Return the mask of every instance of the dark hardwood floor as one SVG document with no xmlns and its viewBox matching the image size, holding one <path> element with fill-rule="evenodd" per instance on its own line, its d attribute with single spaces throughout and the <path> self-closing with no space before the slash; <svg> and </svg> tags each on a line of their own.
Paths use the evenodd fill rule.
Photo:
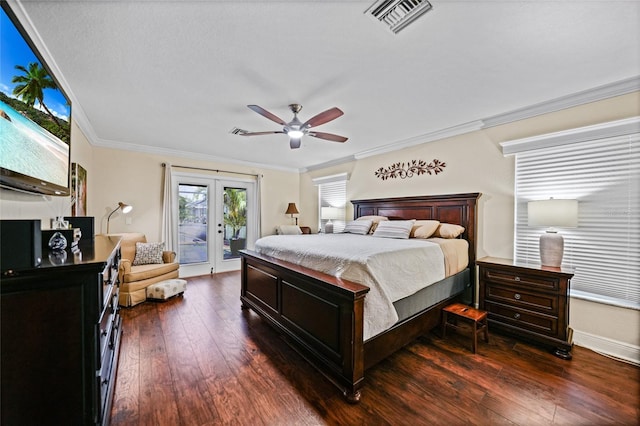
<svg viewBox="0 0 640 426">
<path fill-rule="evenodd" d="M 604 357 L 582 347 L 575 347 L 572 361 L 564 361 L 548 353 L 546 349 L 492 333 L 488 344 L 479 338 L 477 355 L 470 353 L 470 337 L 450 332 L 444 340 L 435 332 L 419 339 L 367 371 L 361 403 L 349 405 L 331 384 L 308 364 L 253 312 L 241 309 L 239 298 L 240 276 L 237 272 L 188 279 L 186 295 L 163 303 L 147 302 L 123 311 L 123 335 L 111 421 L 113 425 L 209 425 L 228 424 L 249 425 L 388 424 L 392 425 L 409 424 L 514 424 L 525 425 L 546 424 L 589 425 L 612 424 L 634 425 L 640 423 L 640 368 Z"/>
</svg>

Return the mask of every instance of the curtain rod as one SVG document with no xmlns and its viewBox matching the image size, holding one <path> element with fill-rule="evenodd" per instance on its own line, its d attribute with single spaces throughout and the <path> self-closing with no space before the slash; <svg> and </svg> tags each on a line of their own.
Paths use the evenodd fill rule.
<svg viewBox="0 0 640 426">
<path fill-rule="evenodd" d="M 255 174 L 240 172 L 224 170 L 196 167 L 189 166 L 175 165 L 171 165 L 169 166 L 173 167 L 196 170 L 210 171 L 218 173 L 225 173 L 243 175 L 257 177 L 261 176 L 259 174 Z M 162 167 L 166 167 L 168 163 L 162 163 Z"/>
</svg>

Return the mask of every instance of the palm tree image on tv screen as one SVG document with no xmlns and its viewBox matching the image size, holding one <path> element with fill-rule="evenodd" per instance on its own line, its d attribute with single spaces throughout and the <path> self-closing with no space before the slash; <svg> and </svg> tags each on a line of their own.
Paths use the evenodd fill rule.
<svg viewBox="0 0 640 426">
<path fill-rule="evenodd" d="M 4 169 L 15 172 L 63 187 L 68 187 L 70 130 L 70 117 L 71 107 L 69 101 L 47 69 L 7 14 L 4 7 L 0 16 L 1 40 L 0 49 L 3 53 L 0 70 L 0 166 Z"/>
</svg>

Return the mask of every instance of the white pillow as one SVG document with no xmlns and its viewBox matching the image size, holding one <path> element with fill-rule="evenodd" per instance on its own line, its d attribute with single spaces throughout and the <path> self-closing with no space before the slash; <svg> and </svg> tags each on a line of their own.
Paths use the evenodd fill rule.
<svg viewBox="0 0 640 426">
<path fill-rule="evenodd" d="M 302 231 L 298 225 L 278 225 L 276 228 L 276 233 L 279 235 L 298 235 L 302 234 Z"/>
<path fill-rule="evenodd" d="M 380 221 L 388 221 L 388 217 L 375 215 L 368 215 L 366 216 L 362 216 L 357 218 L 356 220 L 372 220 L 373 223 L 369 231 L 372 235 Z"/>
<path fill-rule="evenodd" d="M 416 220 L 394 220 L 392 221 L 380 221 L 376 229 L 373 234 L 374 237 L 394 238 L 403 239 L 408 239 L 413 226 Z"/>
<path fill-rule="evenodd" d="M 372 220 L 355 220 L 347 223 L 345 227 L 343 232 L 364 235 L 368 234 L 373 222 Z"/>
</svg>

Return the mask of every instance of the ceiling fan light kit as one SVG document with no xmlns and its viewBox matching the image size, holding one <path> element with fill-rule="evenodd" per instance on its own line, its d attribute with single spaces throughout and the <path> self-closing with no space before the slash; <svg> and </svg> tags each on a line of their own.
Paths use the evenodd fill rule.
<svg viewBox="0 0 640 426">
<path fill-rule="evenodd" d="M 283 126 L 282 131 L 251 132 L 236 128 L 232 129 L 231 133 L 237 134 L 243 136 L 252 136 L 272 134 L 285 134 L 290 137 L 290 149 L 298 149 L 301 145 L 301 139 L 306 135 L 317 138 L 337 142 L 346 142 L 349 138 L 342 136 L 322 132 L 310 131 L 311 128 L 319 125 L 324 124 L 337 118 L 344 114 L 339 108 L 335 107 L 318 114 L 303 123 L 298 119 L 297 115 L 303 107 L 299 104 L 290 104 L 289 107 L 294 115 L 293 119 L 288 123 L 283 120 L 274 114 L 257 105 L 247 105 L 247 107 L 266 118 Z"/>
</svg>

